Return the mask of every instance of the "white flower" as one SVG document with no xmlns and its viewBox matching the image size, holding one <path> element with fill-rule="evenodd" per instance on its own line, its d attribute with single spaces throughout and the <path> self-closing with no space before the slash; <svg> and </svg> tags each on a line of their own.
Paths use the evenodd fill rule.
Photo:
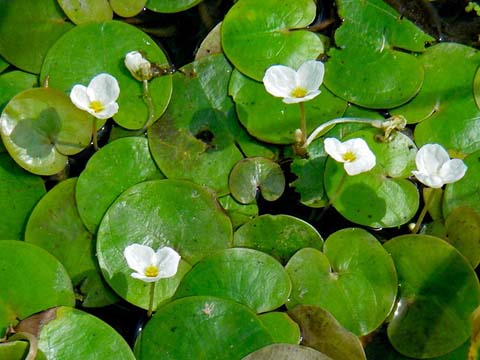
<svg viewBox="0 0 480 360">
<path fill-rule="evenodd" d="M 80 109 L 88 112 L 99 119 L 108 119 L 118 112 L 118 105 L 116 101 L 120 93 L 120 89 L 116 78 L 106 73 L 103 73 L 96 76 L 92 79 L 87 87 L 78 84 L 73 87 L 70 94 L 70 98 L 74 105 Z"/>
<path fill-rule="evenodd" d="M 150 80 L 152 77 L 151 63 L 146 59 L 143 56 L 139 51 L 133 51 L 126 54 L 124 62 L 127 68 L 135 79 L 140 80 L 138 81 Z"/>
<path fill-rule="evenodd" d="M 177 272 L 181 256 L 176 251 L 169 247 L 162 247 L 156 252 L 148 246 L 139 244 L 133 244 L 126 247 L 124 251 L 124 256 L 129 267 L 136 272 L 130 274 L 134 278 L 139 279 L 145 282 L 155 282 L 162 278 L 166 278 L 173 277 Z"/>
<path fill-rule="evenodd" d="M 263 81 L 266 90 L 273 96 L 283 98 L 283 102 L 288 104 L 308 101 L 320 94 L 319 88 L 323 81 L 324 73 L 324 67 L 323 62 L 312 60 L 306 62 L 296 71 L 289 67 L 282 65 L 275 65 L 268 68 L 264 76 Z"/>
<path fill-rule="evenodd" d="M 433 188 L 440 188 L 445 184 L 452 183 L 462 178 L 466 174 L 467 167 L 461 159 L 450 159 L 448 152 L 439 144 L 426 144 L 420 148 L 416 156 L 416 162 L 417 170 L 412 172 L 418 180 L 427 186 Z"/>
<path fill-rule="evenodd" d="M 324 147 L 326 152 L 335 160 L 344 164 L 344 168 L 348 175 L 356 175 L 370 170 L 376 165 L 376 157 L 363 139 L 359 138 L 350 139 L 342 143 L 342 142 L 335 138 L 326 138 L 324 141 Z"/>
</svg>

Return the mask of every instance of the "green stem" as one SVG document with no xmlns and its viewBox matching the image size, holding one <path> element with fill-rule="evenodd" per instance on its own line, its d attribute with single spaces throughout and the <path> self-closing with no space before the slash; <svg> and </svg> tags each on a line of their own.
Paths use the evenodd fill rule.
<svg viewBox="0 0 480 360">
<path fill-rule="evenodd" d="M 420 228 L 428 210 L 435 196 L 434 197 L 435 191 L 435 189 L 432 189 L 428 195 L 426 197 L 424 206 L 421 212 L 413 229 L 412 230 L 412 234 L 417 234 Z"/>
<path fill-rule="evenodd" d="M 307 127 L 306 124 L 305 110 L 304 103 L 302 102 L 299 103 L 300 108 L 300 112 L 301 116 L 300 120 L 300 129 L 302 134 L 301 138 L 301 142 L 300 145 L 302 146 L 305 144 L 306 138 Z"/>
<path fill-rule="evenodd" d="M 29 347 L 28 352 L 24 359 L 27 360 L 34 360 L 36 357 L 38 350 L 38 339 L 33 335 L 27 332 L 18 332 L 9 338 L 9 341 L 27 340 L 29 344 Z"/>
<path fill-rule="evenodd" d="M 94 116 L 93 118 L 92 125 L 92 136 L 93 146 L 95 151 L 98 151 L 99 147 L 98 148 L 97 131 L 97 120 Z"/>
<path fill-rule="evenodd" d="M 306 140 L 303 145 L 304 148 L 306 148 L 320 135 L 328 128 L 334 125 L 342 123 L 362 123 L 369 124 L 380 129 L 384 121 L 361 118 L 337 118 L 326 122 L 317 127 L 312 133 Z"/>
<path fill-rule="evenodd" d="M 151 317 L 151 316 L 153 312 L 153 305 L 154 301 L 155 289 L 156 282 L 151 282 L 150 285 L 150 294 L 149 305 L 147 313 L 147 317 Z"/>
<path fill-rule="evenodd" d="M 144 133 L 153 123 L 155 119 L 154 108 L 153 102 L 149 91 L 148 80 L 143 80 L 143 98 L 148 110 L 148 117 L 146 122 L 142 129 Z"/>
</svg>

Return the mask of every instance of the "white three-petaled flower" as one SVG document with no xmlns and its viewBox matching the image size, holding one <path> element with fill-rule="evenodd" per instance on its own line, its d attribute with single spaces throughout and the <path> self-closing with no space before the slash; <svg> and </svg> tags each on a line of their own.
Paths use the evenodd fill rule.
<svg viewBox="0 0 480 360">
<path fill-rule="evenodd" d="M 323 81 L 324 73 L 324 67 L 323 62 L 312 60 L 306 62 L 296 71 L 289 67 L 282 65 L 275 65 L 268 68 L 264 76 L 263 81 L 266 90 L 273 96 L 283 98 L 283 102 L 288 104 L 304 102 L 312 99 L 321 93 L 319 88 Z"/>
<path fill-rule="evenodd" d="M 108 119 L 118 112 L 118 105 L 116 101 L 120 93 L 120 89 L 116 78 L 106 73 L 103 73 L 96 76 L 92 79 L 87 87 L 78 84 L 73 87 L 70 94 L 70 98 L 74 105 L 80 109 L 88 112 L 98 119 Z"/>
<path fill-rule="evenodd" d="M 412 172 L 418 180 L 427 186 L 433 188 L 440 188 L 445 184 L 452 183 L 462 178 L 466 174 L 467 167 L 461 159 L 450 159 L 448 152 L 439 144 L 426 144 L 420 148 L 416 156 L 416 162 L 417 170 L 413 171 Z"/>
<path fill-rule="evenodd" d="M 156 252 L 148 246 L 139 244 L 133 244 L 126 247 L 124 251 L 124 256 L 129 267 L 136 272 L 130 274 L 134 278 L 139 279 L 145 282 L 154 282 L 160 280 L 158 279 L 173 277 L 177 272 L 181 256 L 176 251 L 169 247 L 162 247 Z"/>
<path fill-rule="evenodd" d="M 140 81 L 149 80 L 152 78 L 151 63 L 146 59 L 144 57 L 139 51 L 133 51 L 126 54 L 124 62 L 126 67 L 130 72 L 134 78 Z"/>
<path fill-rule="evenodd" d="M 344 164 L 344 169 L 348 175 L 356 175 L 370 170 L 376 165 L 376 157 L 362 138 L 355 138 L 342 142 L 335 138 L 326 138 L 324 141 L 324 147 L 326 152 L 335 160 Z"/>
</svg>

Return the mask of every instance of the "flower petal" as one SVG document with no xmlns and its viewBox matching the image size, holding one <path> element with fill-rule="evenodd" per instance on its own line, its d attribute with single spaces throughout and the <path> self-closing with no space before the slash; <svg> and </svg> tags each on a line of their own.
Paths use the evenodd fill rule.
<svg viewBox="0 0 480 360">
<path fill-rule="evenodd" d="M 124 250 L 124 256 L 126 260 L 129 267 L 133 270 L 140 274 L 140 275 L 144 273 L 144 269 L 149 265 L 151 265 L 151 259 L 155 253 L 153 249 L 148 246 L 139 244 L 133 244 L 128 246 Z"/>
<path fill-rule="evenodd" d="M 440 175 L 442 178 L 444 183 L 447 184 L 455 182 L 461 179 L 465 174 L 467 170 L 467 167 L 462 160 L 458 159 L 452 159 L 443 164 L 440 170 Z"/>
<path fill-rule="evenodd" d="M 118 98 L 120 91 L 118 82 L 115 77 L 105 73 L 103 73 L 94 77 L 89 84 L 87 90 L 91 100 L 97 100 L 103 102 L 104 106 L 108 106 L 111 103 L 115 102 Z"/>
<path fill-rule="evenodd" d="M 289 67 L 281 65 L 275 65 L 268 68 L 263 78 L 263 82 L 266 90 L 272 95 L 276 97 L 281 97 L 283 98 L 290 97 L 291 92 L 295 87 L 296 83 L 295 78 L 296 78 L 296 74 L 295 70 Z"/>
<path fill-rule="evenodd" d="M 136 273 L 131 273 L 131 277 L 141 280 L 148 283 L 158 281 L 160 278 L 160 276 L 152 277 L 147 277 L 147 276 L 140 273 L 134 272 Z"/>
<path fill-rule="evenodd" d="M 98 112 L 94 112 L 91 108 L 89 112 L 97 118 L 100 119 L 106 119 L 110 118 L 118 112 L 119 107 L 117 103 L 115 102 L 114 102 L 107 105 L 106 106 L 102 111 Z"/>
<path fill-rule="evenodd" d="M 297 72 L 297 79 L 298 83 L 297 86 L 301 86 L 305 88 L 310 91 L 318 90 L 323 81 L 324 75 L 324 64 L 319 61 L 312 60 L 308 61 L 301 65 Z"/>
<path fill-rule="evenodd" d="M 420 148 L 416 156 L 416 165 L 418 170 L 427 174 L 432 175 L 437 175 L 442 165 L 450 159 L 450 158 L 447 152 L 441 145 L 437 144 L 426 144 Z"/>
<path fill-rule="evenodd" d="M 159 274 L 160 278 L 168 278 L 173 276 L 177 273 L 178 267 L 181 257 L 175 250 L 169 247 L 162 247 L 157 251 L 155 255 L 156 255 L 157 265 L 159 269 Z"/>
<path fill-rule="evenodd" d="M 345 170 L 349 176 L 357 175 L 364 172 L 370 171 L 376 164 L 376 158 L 372 151 L 361 156 L 359 154 L 358 160 L 351 162 L 345 162 L 344 165 Z"/>
<path fill-rule="evenodd" d="M 89 106 L 90 102 L 90 100 L 87 93 L 87 87 L 77 84 L 72 89 L 70 93 L 70 98 L 73 104 L 78 108 L 85 111 L 89 111 L 90 110 Z"/>
<path fill-rule="evenodd" d="M 422 183 L 427 186 L 433 188 L 441 188 L 444 184 L 443 180 L 440 176 L 434 175 L 430 175 L 426 173 L 418 171 L 412 171 L 413 175 Z"/>
<path fill-rule="evenodd" d="M 327 153 L 329 155 L 335 160 L 339 162 L 346 162 L 343 158 L 343 154 L 345 153 L 346 149 L 343 143 L 342 142 L 335 138 L 326 138 L 324 141 L 324 146 L 325 150 Z"/>
</svg>

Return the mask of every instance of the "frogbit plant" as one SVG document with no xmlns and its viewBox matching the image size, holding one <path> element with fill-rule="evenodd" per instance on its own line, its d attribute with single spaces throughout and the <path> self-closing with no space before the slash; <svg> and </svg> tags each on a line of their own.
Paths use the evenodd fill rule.
<svg viewBox="0 0 480 360">
<path fill-rule="evenodd" d="M 119 107 L 116 101 L 118 99 L 120 92 L 118 81 L 112 75 L 105 73 L 101 73 L 94 77 L 87 86 L 79 84 L 74 85 L 70 93 L 70 98 L 73 104 L 80 109 L 86 111 L 92 115 L 93 115 L 92 136 L 94 149 L 98 151 L 96 119 L 108 119 L 117 113 Z"/>
<path fill-rule="evenodd" d="M 276 97 L 280 97 L 284 103 L 288 104 L 299 103 L 301 114 L 301 126 L 300 131 L 296 131 L 295 141 L 296 145 L 296 152 L 306 142 L 306 126 L 305 111 L 303 103 L 312 99 L 319 95 L 321 92 L 319 88 L 323 81 L 324 73 L 324 64 L 319 61 L 312 60 L 304 63 L 296 70 L 290 67 L 282 65 L 273 65 L 267 69 L 263 78 L 263 83 L 267 92 Z"/>
<path fill-rule="evenodd" d="M 155 287 L 155 283 L 160 279 L 173 277 L 177 273 L 178 267 L 181 257 L 175 250 L 169 247 L 162 247 L 155 252 L 152 248 L 146 245 L 138 244 L 133 244 L 126 247 L 124 251 L 124 256 L 129 267 L 136 272 L 131 273 L 132 277 L 151 284 L 150 289 L 150 297 L 147 315 L 151 316 L 153 309 L 153 304 Z"/>
<path fill-rule="evenodd" d="M 426 144 L 421 147 L 417 153 L 415 161 L 418 169 L 411 172 L 419 181 L 433 190 L 425 200 L 425 204 L 411 233 L 417 233 L 426 214 L 430 205 L 431 200 L 434 198 L 433 193 L 435 189 L 439 189 L 446 184 L 453 183 L 463 178 L 468 168 L 461 159 L 451 159 L 447 151 L 440 144 Z"/>
</svg>

